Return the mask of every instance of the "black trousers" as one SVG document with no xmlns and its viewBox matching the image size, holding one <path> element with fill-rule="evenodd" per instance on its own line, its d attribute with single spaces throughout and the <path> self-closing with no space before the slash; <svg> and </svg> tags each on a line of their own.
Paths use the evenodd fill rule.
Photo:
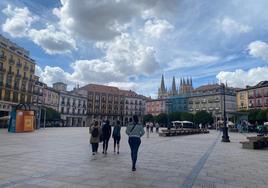
<svg viewBox="0 0 268 188">
<path fill-rule="evenodd" d="M 108 145 L 110 137 L 103 137 L 103 151 L 107 151 L 108 147 Z"/>
<path fill-rule="evenodd" d="M 141 139 L 137 137 L 129 137 L 129 140 L 128 140 L 131 151 L 132 167 L 135 168 L 138 155 L 138 150 L 141 143 Z"/>
<path fill-rule="evenodd" d="M 90 144 L 92 145 L 92 152 L 97 152 L 99 144 L 100 143 L 94 143 Z"/>
</svg>

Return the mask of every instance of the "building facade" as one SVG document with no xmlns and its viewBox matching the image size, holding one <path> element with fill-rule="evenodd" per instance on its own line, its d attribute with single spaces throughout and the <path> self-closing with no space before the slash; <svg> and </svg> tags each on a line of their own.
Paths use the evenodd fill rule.
<svg viewBox="0 0 268 188">
<path fill-rule="evenodd" d="M 66 91 L 66 84 L 62 83 L 63 85 L 64 86 L 52 88 L 55 90 L 60 93 L 59 94 L 59 104 L 58 108 L 61 115 L 62 124 L 63 126 L 72 127 L 76 127 L 80 126 L 84 127 L 88 125 L 86 124 L 87 116 L 87 96 L 82 94 L 75 91 Z M 61 84 L 59 83 L 58 82 L 57 86 Z"/>
<path fill-rule="evenodd" d="M 35 61 L 29 57 L 29 51 L 28 51 L 0 35 L 0 99 L 1 103 L 4 101 L 16 103 L 32 103 L 33 91 L 34 79 L 33 79 L 35 71 Z"/>
<path fill-rule="evenodd" d="M 142 122 L 142 118 L 145 113 L 145 109 L 146 99 L 144 96 L 140 95 L 139 96 L 136 92 L 129 90 L 120 90 L 120 96 L 123 96 L 124 98 L 124 108 L 123 112 L 124 116 L 123 120 L 123 124 L 127 124 L 128 122 L 132 121 L 133 115 L 137 115 L 139 117 L 139 121 Z"/>
<path fill-rule="evenodd" d="M 215 118 L 215 120 L 221 120 L 223 119 L 224 97 L 224 91 L 222 85 L 216 84 L 210 84 L 202 86 L 201 86 L 195 89 L 192 94 L 188 99 L 188 108 L 189 112 L 194 113 L 198 112 L 199 111 L 206 111 L 212 114 Z M 233 117 L 237 110 L 236 105 L 236 88 L 226 87 L 225 90 L 225 99 L 226 111 L 228 118 L 229 118 Z"/>
<path fill-rule="evenodd" d="M 236 95 L 237 101 L 237 111 L 247 111 L 249 109 L 248 98 L 248 93 L 247 89 L 245 89 L 237 91 Z"/>
<path fill-rule="evenodd" d="M 167 108 L 169 110 L 166 110 L 170 113 L 171 112 L 187 112 L 188 110 L 188 97 L 186 96 L 182 96 L 183 95 L 179 96 L 175 96 L 169 97 L 167 99 L 167 104 L 166 102 Z"/>
<path fill-rule="evenodd" d="M 49 87 L 46 85 L 43 89 L 43 105 L 46 107 L 54 109 L 55 111 L 59 111 L 59 92 L 53 88 Z"/>
<path fill-rule="evenodd" d="M 146 114 L 153 114 L 151 115 L 156 116 L 162 113 L 167 113 L 168 111 L 166 103 L 167 99 L 150 99 L 152 100 L 147 100 L 146 103 Z"/>
</svg>

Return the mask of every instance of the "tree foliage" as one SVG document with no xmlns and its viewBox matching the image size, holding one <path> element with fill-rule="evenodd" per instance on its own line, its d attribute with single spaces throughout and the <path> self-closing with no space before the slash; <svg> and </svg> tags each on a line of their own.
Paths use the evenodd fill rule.
<svg viewBox="0 0 268 188">
<path fill-rule="evenodd" d="M 199 111 L 201 112 L 197 112 L 194 116 L 194 121 L 196 124 L 200 124 L 200 123 L 204 125 L 205 124 L 209 124 L 213 123 L 213 118 L 211 114 L 205 111 Z"/>
<path fill-rule="evenodd" d="M 155 122 L 159 123 L 161 125 L 166 125 L 168 122 L 168 115 L 165 113 L 160 113 L 159 115 L 155 116 L 154 120 L 155 118 Z"/>
<path fill-rule="evenodd" d="M 46 109 L 46 119 L 47 121 L 60 120 L 60 113 L 55 110 L 51 108 L 45 107 L 45 110 L 44 109 L 42 109 L 41 116 L 41 120 L 44 120 L 44 116 L 45 112 Z"/>
<path fill-rule="evenodd" d="M 143 119 L 144 123 L 147 122 L 153 122 L 154 120 L 154 118 L 152 114 L 146 114 L 148 115 L 144 115 Z"/>
</svg>

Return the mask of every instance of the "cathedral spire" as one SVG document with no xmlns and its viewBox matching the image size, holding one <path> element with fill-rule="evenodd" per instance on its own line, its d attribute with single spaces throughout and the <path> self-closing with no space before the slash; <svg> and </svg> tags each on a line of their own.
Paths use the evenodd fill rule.
<svg viewBox="0 0 268 188">
<path fill-rule="evenodd" d="M 162 75 L 161 81 L 160 90 L 161 92 L 165 92 L 166 90 L 166 89 L 164 81 L 164 76 Z"/>
<path fill-rule="evenodd" d="M 175 77 L 173 75 L 172 88 L 172 94 L 175 95 L 177 93 L 176 88 Z"/>
</svg>

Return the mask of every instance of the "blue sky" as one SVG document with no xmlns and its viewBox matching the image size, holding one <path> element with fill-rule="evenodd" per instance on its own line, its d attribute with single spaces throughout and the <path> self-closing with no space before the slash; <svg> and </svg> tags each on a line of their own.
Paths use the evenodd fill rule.
<svg viewBox="0 0 268 188">
<path fill-rule="evenodd" d="M 135 1 L 127 0 L 48 0 L 44 1 L 40 0 L 2 0 L 0 4 L 0 14 L 1 34 L 29 50 L 32 56 L 36 61 L 38 66 L 36 72 L 42 80 L 50 85 L 54 82 L 61 81 L 68 83 L 70 89 L 77 84 L 95 83 L 112 85 L 127 89 L 133 89 L 142 94 L 155 97 L 160 83 L 161 73 L 165 76 L 166 86 L 170 88 L 172 76 L 176 76 L 177 85 L 181 77 L 192 77 L 195 88 L 206 83 L 226 82 L 233 87 L 243 87 L 247 85 L 253 85 L 262 80 L 268 79 L 268 10 L 268 0 L 219 0 L 215 1 L 207 0 L 200 1 L 192 0 L 139 0 Z"/>
</svg>

